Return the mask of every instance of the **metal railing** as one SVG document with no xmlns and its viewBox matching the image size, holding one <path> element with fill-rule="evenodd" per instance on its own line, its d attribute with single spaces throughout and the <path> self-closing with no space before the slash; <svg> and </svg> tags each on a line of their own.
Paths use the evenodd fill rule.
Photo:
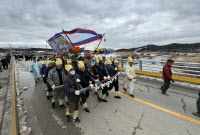
<svg viewBox="0 0 200 135">
<path fill-rule="evenodd" d="M 200 78 L 200 63 L 196 63 L 182 62 L 175 62 L 172 67 L 172 71 L 174 75 L 185 76 L 195 78 Z M 159 61 L 145 60 L 140 60 L 134 59 L 134 67 L 136 70 L 152 72 L 157 73 L 162 73 L 162 71 L 163 65 L 167 62 L 163 61 Z M 118 59 L 119 63 L 119 67 L 121 68 L 125 68 L 127 65 L 128 64 L 127 59 Z"/>
</svg>

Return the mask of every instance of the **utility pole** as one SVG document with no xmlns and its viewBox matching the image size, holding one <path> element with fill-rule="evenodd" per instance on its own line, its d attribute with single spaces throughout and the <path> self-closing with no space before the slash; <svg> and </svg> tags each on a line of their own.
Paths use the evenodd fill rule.
<svg viewBox="0 0 200 135">
<path fill-rule="evenodd" d="M 9 53 L 11 56 L 10 51 L 11 47 L 10 49 L 10 43 L 9 45 Z"/>
</svg>

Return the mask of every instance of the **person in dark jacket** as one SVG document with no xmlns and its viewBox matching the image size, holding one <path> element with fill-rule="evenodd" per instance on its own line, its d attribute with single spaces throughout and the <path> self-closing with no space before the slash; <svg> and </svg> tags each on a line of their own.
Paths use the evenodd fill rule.
<svg viewBox="0 0 200 135">
<path fill-rule="evenodd" d="M 116 76 L 114 82 L 113 80 L 113 85 L 115 88 L 115 94 L 114 98 L 121 99 L 121 98 L 118 93 L 119 89 L 119 85 L 118 76 Z M 114 73 L 117 74 L 119 72 L 118 67 L 118 61 L 116 58 L 113 62 L 114 64 L 113 69 L 114 67 Z"/>
<path fill-rule="evenodd" d="M 90 87 L 90 83 L 89 81 L 91 80 L 89 80 L 91 76 L 89 72 L 85 69 L 85 66 L 83 61 L 78 61 L 78 65 L 79 69 L 78 73 L 80 77 L 80 83 L 82 87 L 83 88 Z M 87 106 L 87 99 L 89 96 L 89 91 L 86 91 L 85 93 L 81 95 L 81 103 L 83 107 L 84 110 L 89 113 L 89 110 Z"/>
<path fill-rule="evenodd" d="M 49 71 L 53 68 L 52 61 L 49 60 L 47 61 L 48 67 L 44 69 L 44 75 L 46 80 L 47 80 Z M 51 98 L 53 98 L 52 93 L 52 89 L 49 83 L 47 81 L 47 91 L 46 96 L 48 100 Z"/>
<path fill-rule="evenodd" d="M 67 62 L 64 66 L 65 67 L 67 65 L 72 65 L 72 63 L 71 59 L 67 59 L 66 63 Z M 67 92 L 66 91 L 65 101 L 67 106 L 69 106 L 69 104 L 67 96 Z M 66 77 L 68 74 L 67 70 L 64 68 L 63 67 L 63 72 Z"/>
<path fill-rule="evenodd" d="M 99 81 L 99 80 L 103 80 L 104 79 L 99 76 L 99 73 L 102 68 L 103 67 L 99 66 L 99 62 L 98 58 L 95 58 L 95 65 L 93 65 L 91 69 L 91 73 L 95 79 Z M 95 91 L 95 94 L 98 95 L 98 93 L 99 92 Z"/>
<path fill-rule="evenodd" d="M 107 102 L 106 98 L 105 100 L 106 92 L 108 95 L 108 91 L 112 89 L 113 87 L 113 83 L 109 83 L 112 76 L 113 77 L 115 74 L 114 69 L 113 69 L 111 61 L 108 59 L 106 59 L 106 67 L 102 68 L 99 73 L 100 77 L 104 78 L 104 80 L 107 79 L 109 80 L 105 83 L 104 82 L 104 86 L 102 90 L 102 95 L 101 93 L 99 97 L 98 95 L 98 100 L 99 102 L 104 101 L 102 102 Z M 110 85 L 107 85 L 108 84 Z"/>
<path fill-rule="evenodd" d="M 76 75 L 75 72 L 74 68 L 70 65 L 66 65 L 65 68 L 67 70 L 68 74 L 65 78 L 63 84 L 64 82 L 64 87 L 67 94 L 67 95 L 69 102 L 69 107 L 66 113 L 68 123 L 70 120 L 70 116 L 72 113 L 73 117 L 73 121 L 76 122 L 80 122 L 79 118 L 78 117 L 78 112 L 80 100 L 80 95 L 84 93 L 87 90 L 89 90 L 89 88 L 83 88 L 81 89 L 79 84 L 80 82 L 80 77 L 77 73 Z"/>
<path fill-rule="evenodd" d="M 99 61 L 96 57 L 95 59 L 95 65 L 92 66 L 91 72 L 94 78 L 97 79 L 100 77 L 99 74 L 99 73 L 102 68 L 103 67 L 99 66 Z"/>
<path fill-rule="evenodd" d="M 43 85 L 45 89 L 46 91 L 47 89 L 47 85 L 45 76 L 44 71 L 46 67 L 46 65 L 44 61 L 41 61 L 41 66 L 42 66 L 40 70 L 40 73 L 43 79 Z"/>
<path fill-rule="evenodd" d="M 103 57 L 102 56 L 98 56 L 99 63 L 100 67 L 103 67 L 101 68 L 105 67 L 104 60 L 103 62 Z"/>
<path fill-rule="evenodd" d="M 197 110 L 197 112 L 193 112 L 192 114 L 196 116 L 200 117 L 200 90 L 198 96 L 199 96 L 196 102 Z"/>
<path fill-rule="evenodd" d="M 10 63 L 11 56 L 9 55 L 11 54 L 7 54 L 6 57 L 8 64 Z"/>
<path fill-rule="evenodd" d="M 2 69 L 1 69 L 2 68 L 2 63 L 0 59 L 0 72 L 2 72 Z M 1 58 L 0 58 L 1 59 Z"/>
<path fill-rule="evenodd" d="M 8 62 L 6 58 L 4 56 L 1 61 L 4 69 L 8 69 Z"/>
<path fill-rule="evenodd" d="M 161 93 L 164 95 L 168 96 L 168 94 L 166 92 L 170 86 L 170 81 L 175 82 L 172 78 L 172 74 L 171 67 L 174 63 L 174 60 L 170 59 L 168 59 L 166 64 L 163 66 L 162 77 L 164 81 L 164 85 L 159 88 L 163 91 Z"/>
</svg>

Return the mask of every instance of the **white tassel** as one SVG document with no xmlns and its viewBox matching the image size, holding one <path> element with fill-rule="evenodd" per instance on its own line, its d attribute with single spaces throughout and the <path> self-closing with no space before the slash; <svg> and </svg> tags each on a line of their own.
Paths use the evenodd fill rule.
<svg viewBox="0 0 200 135">
<path fill-rule="evenodd" d="M 80 82 L 80 79 L 75 80 L 78 82 Z"/>
</svg>

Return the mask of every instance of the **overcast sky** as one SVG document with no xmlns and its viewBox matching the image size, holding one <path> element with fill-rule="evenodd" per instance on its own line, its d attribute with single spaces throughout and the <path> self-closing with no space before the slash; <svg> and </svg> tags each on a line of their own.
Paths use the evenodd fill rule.
<svg viewBox="0 0 200 135">
<path fill-rule="evenodd" d="M 100 34 L 105 33 L 106 39 L 106 46 L 110 48 L 126 48 L 137 47 L 149 44 L 153 44 L 160 45 L 172 43 L 189 43 L 200 42 L 200 0 L 1 0 L 0 9 L 0 47 L 10 44 L 13 46 L 20 45 L 34 46 L 43 45 L 47 45 L 46 40 L 55 34 L 62 31 L 62 28 L 68 31 L 77 28 L 91 29 Z M 91 49 L 99 43 L 95 42 L 89 45 Z M 105 43 L 101 43 L 101 47 L 105 47 Z"/>
</svg>

